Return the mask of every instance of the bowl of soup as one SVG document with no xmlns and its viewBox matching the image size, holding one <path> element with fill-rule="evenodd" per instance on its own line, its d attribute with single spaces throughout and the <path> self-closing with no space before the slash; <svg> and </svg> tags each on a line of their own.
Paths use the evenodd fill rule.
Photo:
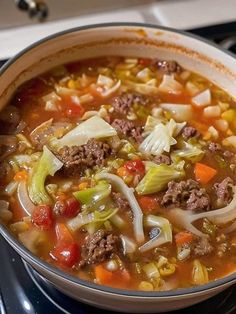
<svg viewBox="0 0 236 314">
<path fill-rule="evenodd" d="M 23 259 L 60 290 L 71 297 L 101 308 L 127 312 L 161 312 L 186 307 L 211 297 L 235 283 L 236 279 L 236 101 L 236 64 L 233 56 L 194 36 L 174 30 L 139 24 L 110 24 L 78 28 L 51 36 L 31 46 L 9 61 L 1 70 L 0 83 L 0 137 L 1 141 L 0 170 L 0 233 Z"/>
</svg>

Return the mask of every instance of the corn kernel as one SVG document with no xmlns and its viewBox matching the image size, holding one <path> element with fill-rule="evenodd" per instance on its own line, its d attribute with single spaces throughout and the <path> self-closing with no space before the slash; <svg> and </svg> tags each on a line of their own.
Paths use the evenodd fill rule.
<svg viewBox="0 0 236 314">
<path fill-rule="evenodd" d="M 80 183 L 78 187 L 80 189 L 78 190 L 83 190 L 89 187 L 87 186 L 89 185 L 87 181 L 84 182 Z"/>
<path fill-rule="evenodd" d="M 73 89 L 77 88 L 76 87 L 76 82 L 74 80 L 70 79 L 67 84 L 68 88 Z"/>
</svg>

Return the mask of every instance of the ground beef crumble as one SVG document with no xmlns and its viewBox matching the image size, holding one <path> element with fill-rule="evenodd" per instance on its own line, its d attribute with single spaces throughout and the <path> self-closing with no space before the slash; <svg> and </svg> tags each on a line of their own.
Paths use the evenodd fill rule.
<svg viewBox="0 0 236 314">
<path fill-rule="evenodd" d="M 170 165 L 171 163 L 171 158 L 169 156 L 162 154 L 161 155 L 154 157 L 153 162 L 159 165 L 162 164 Z"/>
<path fill-rule="evenodd" d="M 86 169 L 96 166 L 103 166 L 107 158 L 114 153 L 113 149 L 107 143 L 93 139 L 91 139 L 85 145 L 79 146 L 74 146 L 70 147 L 66 146 L 60 149 L 57 156 L 63 163 L 63 171 L 66 176 L 72 176 L 83 175 Z"/>
<path fill-rule="evenodd" d="M 111 125 L 117 130 L 117 132 L 126 137 L 134 138 L 135 141 L 139 143 L 142 142 L 143 139 L 142 134 L 142 127 L 140 126 L 136 126 L 132 121 L 128 121 L 123 119 L 115 119 L 112 123 Z"/>
<path fill-rule="evenodd" d="M 198 182 L 191 179 L 186 180 L 188 181 L 182 181 L 178 182 L 172 181 L 168 183 L 168 188 L 164 195 L 162 199 L 161 204 L 166 207 L 180 207 L 184 209 L 196 211 L 196 212 L 201 211 L 205 211 L 210 209 L 210 198 L 205 189 L 200 187 Z"/>
<path fill-rule="evenodd" d="M 119 209 L 121 211 L 126 213 L 128 217 L 132 219 L 133 218 L 133 214 L 130 206 L 129 203 L 124 197 L 121 193 L 117 192 L 112 192 L 112 198 L 116 205 Z"/>
<path fill-rule="evenodd" d="M 171 60 L 161 60 L 155 59 L 152 61 L 152 65 L 158 69 L 162 71 L 163 71 L 164 74 L 168 74 L 179 73 L 183 70 L 182 69 L 179 64 L 175 61 Z"/>
<path fill-rule="evenodd" d="M 136 103 L 144 106 L 148 104 L 149 100 L 147 97 L 138 93 L 122 93 L 121 95 L 117 96 L 112 99 L 112 105 L 115 111 L 118 113 L 122 114 L 127 115 L 132 105 Z"/>
<path fill-rule="evenodd" d="M 182 132 L 182 136 L 183 136 L 185 140 L 187 140 L 193 137 L 199 137 L 200 135 L 200 134 L 197 130 L 197 129 L 191 126 L 188 126 L 184 127 L 184 128 Z"/>
<path fill-rule="evenodd" d="M 216 183 L 215 182 L 214 187 L 217 197 L 217 202 L 219 206 L 224 206 L 228 204 L 232 197 L 232 193 L 233 181 L 230 177 L 226 177 L 221 183 Z"/>
<path fill-rule="evenodd" d="M 111 233 L 109 233 L 102 229 L 100 229 L 92 235 L 87 237 L 84 244 L 82 245 L 81 250 L 81 260 L 79 264 L 79 267 L 83 267 L 87 265 L 100 263 L 105 261 L 109 259 L 113 253 L 119 253 L 120 249 L 120 241 L 119 237 Z"/>
<path fill-rule="evenodd" d="M 198 256 L 208 255 L 209 254 L 213 252 L 214 248 L 211 244 L 208 238 L 206 237 L 201 237 L 203 238 L 199 238 L 199 239 L 195 244 L 193 250 L 194 254 Z"/>
</svg>

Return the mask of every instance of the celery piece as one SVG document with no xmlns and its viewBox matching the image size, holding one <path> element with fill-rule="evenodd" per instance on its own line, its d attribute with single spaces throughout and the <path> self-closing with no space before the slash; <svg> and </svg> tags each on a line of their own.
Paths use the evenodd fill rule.
<svg viewBox="0 0 236 314">
<path fill-rule="evenodd" d="M 151 167 L 148 171 L 144 177 L 139 183 L 136 188 L 137 193 L 142 195 L 155 193 L 165 189 L 169 181 L 177 179 L 179 179 L 185 175 L 185 174 L 184 170 L 178 170 L 172 165 L 170 166 L 163 164 L 159 165 L 155 166 L 157 167 Z"/>
<path fill-rule="evenodd" d="M 43 148 L 43 153 L 40 158 L 33 170 L 29 183 L 29 196 L 33 203 L 37 205 L 42 204 L 49 204 L 51 203 L 51 199 L 47 192 L 46 193 L 45 185 L 45 181 L 48 175 L 49 175 L 53 176 L 63 165 L 63 164 L 45 145 Z"/>
<path fill-rule="evenodd" d="M 81 204 L 88 206 L 92 205 L 103 199 L 108 197 L 110 195 L 111 191 L 111 185 L 106 182 L 102 181 L 99 183 L 94 187 L 79 191 L 74 192 L 73 194 L 78 201 L 80 201 Z"/>
</svg>

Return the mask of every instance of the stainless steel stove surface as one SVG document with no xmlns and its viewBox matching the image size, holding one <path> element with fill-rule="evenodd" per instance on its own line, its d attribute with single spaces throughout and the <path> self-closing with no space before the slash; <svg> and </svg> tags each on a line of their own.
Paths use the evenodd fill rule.
<svg viewBox="0 0 236 314">
<path fill-rule="evenodd" d="M 48 281 L 43 278 L 20 258 L 16 252 L 8 245 L 4 239 L 0 236 L 0 314 L 60 314 L 64 313 L 75 314 L 88 314 L 97 313 L 108 314 L 113 312 L 104 311 L 84 304 L 74 300 L 64 295 L 51 285 Z M 230 288 L 218 295 L 206 301 L 186 309 L 169 313 L 172 314 L 228 314 L 236 314 L 236 285 Z M 236 53 L 236 22 L 230 22 L 230 23 L 191 30 L 194 33 L 212 40 L 219 44 L 224 48 Z M 0 60 L 0 67 L 5 62 Z"/>
</svg>

